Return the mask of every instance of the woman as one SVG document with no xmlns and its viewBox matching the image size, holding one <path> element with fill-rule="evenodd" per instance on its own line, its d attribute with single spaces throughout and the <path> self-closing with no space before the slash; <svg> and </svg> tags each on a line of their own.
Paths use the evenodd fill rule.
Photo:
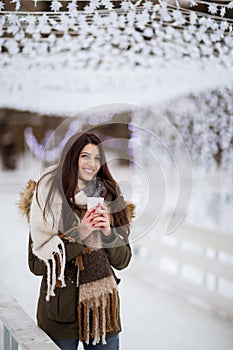
<svg viewBox="0 0 233 350">
<path fill-rule="evenodd" d="M 32 199 L 30 210 L 30 225 L 31 235 L 29 245 L 29 268 L 36 275 L 43 275 L 38 303 L 37 316 L 38 324 L 54 341 L 62 350 L 76 350 L 80 341 L 83 342 L 84 349 L 96 349 L 115 350 L 119 349 L 119 333 L 121 329 L 119 311 L 118 280 L 114 274 L 112 267 L 121 270 L 129 264 L 131 257 L 131 251 L 128 238 L 132 210 L 132 206 L 126 204 L 120 192 L 119 187 L 111 175 L 107 165 L 101 141 L 96 135 L 83 133 L 70 138 L 63 151 L 58 165 L 51 167 L 41 178 L 37 184 Z M 93 208 L 87 207 L 91 197 L 97 197 L 99 203 Z"/>
</svg>

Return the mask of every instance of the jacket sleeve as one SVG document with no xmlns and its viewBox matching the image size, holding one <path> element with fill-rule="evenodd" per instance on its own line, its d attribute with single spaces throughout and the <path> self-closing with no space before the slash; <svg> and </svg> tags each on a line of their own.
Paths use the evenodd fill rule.
<svg viewBox="0 0 233 350">
<path fill-rule="evenodd" d="M 66 262 L 68 262 L 74 259 L 76 256 L 85 251 L 85 247 L 80 243 L 76 243 L 66 242 L 68 241 L 64 242 L 65 246 L 66 256 Z"/>
<path fill-rule="evenodd" d="M 28 249 L 28 263 L 30 271 L 34 274 L 38 276 L 44 275 L 46 270 L 46 266 L 44 262 L 37 257 L 37 256 L 33 254 L 32 249 L 32 241 L 31 236 L 29 236 Z"/>
<path fill-rule="evenodd" d="M 44 262 L 45 261 L 40 260 L 34 253 L 33 255 L 32 246 L 32 241 L 31 236 L 29 236 L 28 253 L 28 263 L 30 271 L 34 274 L 38 276 L 43 276 L 46 272 L 46 266 Z M 65 243 L 66 257 L 66 262 L 68 262 L 72 260 L 79 254 L 84 251 L 84 247 L 81 244 L 77 243 L 63 242 Z"/>
<path fill-rule="evenodd" d="M 129 243 L 126 243 L 118 234 L 116 229 L 114 229 L 110 237 L 104 238 L 103 239 L 105 245 L 105 249 L 107 253 L 109 261 L 112 267 L 113 267 L 118 270 L 121 270 L 127 267 L 131 259 L 132 255 L 131 247 L 130 247 Z"/>
</svg>

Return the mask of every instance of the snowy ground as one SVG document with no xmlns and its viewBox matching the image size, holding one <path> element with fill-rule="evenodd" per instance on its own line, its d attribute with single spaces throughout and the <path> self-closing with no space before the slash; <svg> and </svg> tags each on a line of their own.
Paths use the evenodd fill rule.
<svg viewBox="0 0 233 350">
<path fill-rule="evenodd" d="M 181 298 L 165 289 L 159 288 L 152 278 L 149 283 L 137 268 L 139 262 L 135 256 L 128 268 L 118 274 L 122 279 L 120 287 L 122 310 L 122 321 L 124 330 L 121 337 L 121 348 L 125 350 L 166 350 L 170 349 L 179 350 L 233 350 L 233 341 L 232 322 L 219 318 L 208 312 L 197 308 L 185 302 Z M 1 209 L 1 231 L 2 243 L 0 249 L 1 279 L 26 311 L 34 318 L 39 287 L 39 279 L 30 273 L 27 266 L 27 250 L 28 230 L 27 223 L 21 218 L 16 205 L 18 195 L 28 178 L 38 178 L 39 168 L 22 164 L 20 170 L 16 172 L 0 172 Z"/>
</svg>

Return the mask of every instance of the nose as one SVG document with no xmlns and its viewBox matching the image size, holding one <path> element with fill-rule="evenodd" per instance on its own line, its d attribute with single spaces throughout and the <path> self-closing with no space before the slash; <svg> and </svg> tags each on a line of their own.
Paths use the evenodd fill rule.
<svg viewBox="0 0 233 350">
<path fill-rule="evenodd" d="M 94 157 L 90 157 L 88 160 L 88 165 L 94 168 L 95 168 L 95 161 Z"/>
</svg>

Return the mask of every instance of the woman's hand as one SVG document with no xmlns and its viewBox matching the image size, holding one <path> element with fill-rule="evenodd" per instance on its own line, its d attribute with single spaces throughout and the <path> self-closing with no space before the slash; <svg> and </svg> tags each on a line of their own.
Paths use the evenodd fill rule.
<svg viewBox="0 0 233 350">
<path fill-rule="evenodd" d="M 88 237 L 88 235 L 93 231 L 97 229 L 93 227 L 92 223 L 93 219 L 93 215 L 95 211 L 95 209 L 89 209 L 91 210 L 87 210 L 79 225 L 78 229 L 79 233 L 80 239 L 83 240 Z"/>
<path fill-rule="evenodd" d="M 94 209 L 87 210 L 87 211 L 84 216 L 80 223 L 78 231 L 79 231 L 80 239 L 83 240 L 88 237 L 89 234 L 93 231 L 97 230 L 101 230 L 105 236 L 109 236 L 111 233 L 111 229 L 110 224 L 107 207 L 99 203 Z"/>
<path fill-rule="evenodd" d="M 92 227 L 95 230 L 101 230 L 102 232 L 105 236 L 109 236 L 111 233 L 111 228 L 109 218 L 108 211 L 107 207 L 102 204 L 99 203 L 96 207 L 92 212 L 90 216 L 91 216 L 90 222 Z"/>
</svg>

